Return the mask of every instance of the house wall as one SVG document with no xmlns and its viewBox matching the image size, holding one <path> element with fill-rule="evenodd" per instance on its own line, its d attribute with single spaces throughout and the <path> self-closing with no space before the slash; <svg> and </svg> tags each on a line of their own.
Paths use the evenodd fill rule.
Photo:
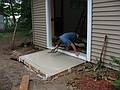
<svg viewBox="0 0 120 90">
<path fill-rule="evenodd" d="M 46 13 L 45 4 L 45 0 L 33 0 L 32 3 L 32 24 L 33 28 L 32 26 L 33 32 L 33 42 L 36 48 L 37 46 L 38 48 L 41 47 L 46 48 L 47 46 L 46 33 L 47 35 L 46 30 Z"/>
<path fill-rule="evenodd" d="M 108 36 L 108 42 L 106 50 L 106 56 L 104 57 L 104 61 L 106 66 L 111 66 L 111 64 L 112 60 L 111 60 L 110 56 L 120 57 L 120 0 L 93 0 L 93 10 L 92 15 L 93 13 L 92 22 L 92 47 L 91 58 L 92 62 L 96 62 L 97 60 L 95 59 L 100 57 L 101 50 L 104 42 L 104 37 L 106 33 Z M 32 11 L 33 21 L 33 31 L 34 29 L 33 36 L 33 43 L 36 45 L 34 46 L 43 47 L 47 47 L 46 32 L 46 21 L 45 16 L 46 18 L 45 7 L 45 0 L 33 0 L 33 7 Z M 118 68 L 118 65 L 114 64 L 113 66 L 112 64 L 112 68 Z"/>
<path fill-rule="evenodd" d="M 108 42 L 106 50 L 106 53 L 104 59 L 105 65 L 110 66 L 112 65 L 110 65 L 112 61 L 110 57 L 111 56 L 120 57 L 120 0 L 93 0 L 93 15 L 92 32 L 92 61 L 95 62 L 96 62 L 96 58 L 100 57 L 100 55 L 103 44 L 105 34 L 109 35 L 108 36 Z M 116 64 L 112 66 L 113 68 L 117 68 L 117 65 Z"/>
</svg>

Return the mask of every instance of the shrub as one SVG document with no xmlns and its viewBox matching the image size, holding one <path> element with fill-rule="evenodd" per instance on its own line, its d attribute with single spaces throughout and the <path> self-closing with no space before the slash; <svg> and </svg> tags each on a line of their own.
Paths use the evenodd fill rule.
<svg viewBox="0 0 120 90">
<path fill-rule="evenodd" d="M 117 80 L 113 81 L 113 85 L 115 86 L 117 90 L 120 90 L 120 58 L 117 58 L 113 56 L 110 57 L 113 59 L 113 63 L 115 63 L 119 65 L 119 72 Z"/>
</svg>

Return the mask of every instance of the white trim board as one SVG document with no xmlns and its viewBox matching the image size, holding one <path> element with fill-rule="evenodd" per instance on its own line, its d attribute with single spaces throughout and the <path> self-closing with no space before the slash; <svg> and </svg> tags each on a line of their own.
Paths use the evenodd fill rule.
<svg viewBox="0 0 120 90">
<path fill-rule="evenodd" d="M 87 60 L 90 61 L 91 59 L 91 44 L 92 30 L 92 0 L 87 0 Z"/>
<path fill-rule="evenodd" d="M 60 50 L 59 51 L 61 52 L 69 55 L 75 57 L 85 60 L 90 61 L 91 57 L 91 38 L 92 24 L 92 0 L 87 0 L 87 53 L 85 54 L 82 53 L 78 56 L 77 56 L 74 54 L 66 51 Z M 46 25 L 47 39 L 47 48 L 52 49 L 50 48 L 54 48 L 52 46 L 52 40 L 51 25 L 51 0 L 46 0 Z"/>
</svg>

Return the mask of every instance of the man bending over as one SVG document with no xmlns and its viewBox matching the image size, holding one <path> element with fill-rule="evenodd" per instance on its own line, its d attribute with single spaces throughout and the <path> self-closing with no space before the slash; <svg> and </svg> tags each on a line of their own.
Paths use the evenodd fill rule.
<svg viewBox="0 0 120 90">
<path fill-rule="evenodd" d="M 78 37 L 78 35 L 74 32 L 67 32 L 69 33 L 65 33 L 60 36 L 57 38 L 56 39 L 57 43 L 54 49 L 51 50 L 51 52 L 55 52 L 56 48 L 57 50 L 61 43 L 63 43 L 65 45 L 66 49 L 70 47 L 70 45 L 73 49 L 75 54 L 78 56 L 79 54 L 77 51 L 76 47 L 74 43 L 75 41 Z"/>
</svg>

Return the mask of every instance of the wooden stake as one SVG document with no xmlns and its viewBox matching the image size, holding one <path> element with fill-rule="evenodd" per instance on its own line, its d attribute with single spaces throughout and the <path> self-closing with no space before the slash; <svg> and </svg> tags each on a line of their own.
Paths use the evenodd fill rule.
<svg viewBox="0 0 120 90">
<path fill-rule="evenodd" d="M 19 90 L 28 90 L 29 85 L 29 81 L 30 77 L 29 75 L 24 75 L 20 84 L 20 86 Z"/>
<path fill-rule="evenodd" d="M 106 50 L 107 44 L 107 33 L 104 38 L 104 41 L 102 49 L 100 55 L 100 59 L 97 64 L 97 65 L 94 70 L 95 71 L 100 68 L 103 62 L 102 58 L 103 60 L 103 56 L 106 51 L 105 48 Z"/>
</svg>

